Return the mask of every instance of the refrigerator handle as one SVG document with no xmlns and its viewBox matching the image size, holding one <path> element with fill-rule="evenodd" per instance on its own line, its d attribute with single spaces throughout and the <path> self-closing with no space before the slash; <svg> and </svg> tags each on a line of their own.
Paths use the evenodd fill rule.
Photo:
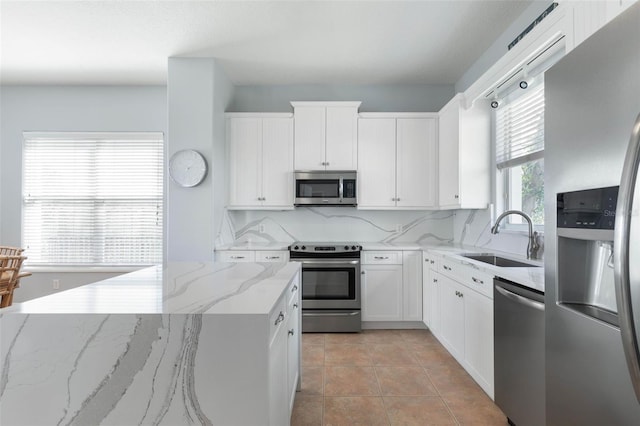
<svg viewBox="0 0 640 426">
<path fill-rule="evenodd" d="M 631 290 L 631 283 L 629 269 L 629 256 L 630 232 L 632 216 L 633 200 L 640 162 L 640 113 L 633 127 L 624 163 L 617 204 L 614 237 L 614 277 L 619 320 L 623 346 L 632 384 L 637 398 L 640 403 L 640 353 L 638 343 L 638 336 L 634 324 Z"/>
</svg>

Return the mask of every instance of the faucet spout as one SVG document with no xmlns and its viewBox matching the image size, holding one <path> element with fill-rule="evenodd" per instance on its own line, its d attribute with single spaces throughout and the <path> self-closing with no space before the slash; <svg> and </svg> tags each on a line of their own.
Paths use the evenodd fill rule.
<svg viewBox="0 0 640 426">
<path fill-rule="evenodd" d="M 500 215 L 496 220 L 495 224 L 492 226 L 491 231 L 492 234 L 498 234 L 500 222 L 507 216 L 514 214 L 522 216 L 526 220 L 528 224 L 528 231 L 529 239 L 527 249 L 527 259 L 537 259 L 538 251 L 540 247 L 537 241 L 537 233 L 533 229 L 533 223 L 530 217 L 525 213 L 519 210 L 507 210 Z"/>
</svg>

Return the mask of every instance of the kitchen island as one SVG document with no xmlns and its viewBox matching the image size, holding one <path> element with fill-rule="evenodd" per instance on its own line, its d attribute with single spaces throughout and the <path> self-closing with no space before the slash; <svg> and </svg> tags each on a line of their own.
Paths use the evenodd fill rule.
<svg viewBox="0 0 640 426">
<path fill-rule="evenodd" d="M 0 352 L 2 368 L 0 379 L 0 424 L 6 425 L 191 424 L 215 425 L 288 424 L 296 389 L 300 381 L 300 290 L 300 267 L 298 263 L 238 264 L 182 262 L 153 267 L 20 304 L 0 311 Z"/>
</svg>

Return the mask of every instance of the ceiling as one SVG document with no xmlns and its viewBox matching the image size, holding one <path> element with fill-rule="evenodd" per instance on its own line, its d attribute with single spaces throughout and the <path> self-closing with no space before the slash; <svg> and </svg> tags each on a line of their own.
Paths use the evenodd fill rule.
<svg viewBox="0 0 640 426">
<path fill-rule="evenodd" d="M 216 57 L 235 85 L 325 84 L 455 84 L 475 61 L 532 2 L 511 0 L 493 1 L 480 0 L 416 1 L 316 1 L 300 0 L 278 1 L 51 1 L 43 2 L 1 0 L 0 9 L 0 82 L 4 84 L 166 84 L 168 56 Z"/>
</svg>

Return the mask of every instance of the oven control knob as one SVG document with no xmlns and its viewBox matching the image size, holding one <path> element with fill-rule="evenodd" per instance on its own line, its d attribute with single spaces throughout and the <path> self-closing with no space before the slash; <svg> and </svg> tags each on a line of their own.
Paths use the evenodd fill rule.
<svg viewBox="0 0 640 426">
<path fill-rule="evenodd" d="M 296 245 L 294 248 L 294 250 L 298 250 L 299 248 L 300 247 Z"/>
<path fill-rule="evenodd" d="M 344 246 L 345 251 L 346 250 L 349 250 L 349 246 Z"/>
<path fill-rule="evenodd" d="M 302 246 L 301 248 L 302 250 L 306 250 L 306 246 Z"/>
<path fill-rule="evenodd" d="M 352 250 L 356 250 L 356 246 L 352 246 Z"/>
</svg>

